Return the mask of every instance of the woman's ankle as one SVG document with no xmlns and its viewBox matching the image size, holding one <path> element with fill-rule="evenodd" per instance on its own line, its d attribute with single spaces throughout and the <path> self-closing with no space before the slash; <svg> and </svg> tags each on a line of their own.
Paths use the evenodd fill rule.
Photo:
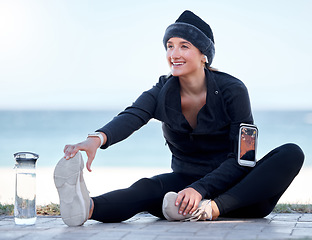
<svg viewBox="0 0 312 240">
<path fill-rule="evenodd" d="M 218 218 L 220 214 L 219 209 L 216 203 L 214 203 L 216 202 L 212 200 L 211 202 L 212 212 L 212 220 L 214 220 Z"/>
<path fill-rule="evenodd" d="M 92 216 L 94 208 L 94 203 L 92 198 L 90 198 L 90 207 L 88 219 L 90 219 Z"/>
</svg>

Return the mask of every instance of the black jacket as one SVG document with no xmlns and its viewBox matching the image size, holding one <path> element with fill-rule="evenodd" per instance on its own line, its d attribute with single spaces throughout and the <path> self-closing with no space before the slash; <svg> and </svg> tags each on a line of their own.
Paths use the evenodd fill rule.
<svg viewBox="0 0 312 240">
<path fill-rule="evenodd" d="M 146 123 L 152 118 L 157 119 L 163 123 L 163 133 L 167 143 L 172 153 L 172 171 L 196 176 L 199 180 L 189 186 L 192 187 L 202 194 L 203 197 L 212 198 L 227 190 L 248 173 L 249 169 L 238 165 L 236 157 L 237 139 L 240 123 L 253 123 L 252 115 L 248 93 L 244 84 L 239 80 L 225 73 L 206 70 L 207 95 L 206 100 L 206 104 L 199 112 L 197 118 L 197 127 L 193 130 L 182 113 L 181 106 L 180 86 L 178 77 L 169 76 L 171 77 L 161 76 L 158 83 L 152 88 L 141 95 L 131 106 L 127 108 L 106 125 L 97 131 L 104 132 L 107 136 L 108 140 L 106 144 L 102 146 L 103 149 L 126 138 Z"/>
</svg>

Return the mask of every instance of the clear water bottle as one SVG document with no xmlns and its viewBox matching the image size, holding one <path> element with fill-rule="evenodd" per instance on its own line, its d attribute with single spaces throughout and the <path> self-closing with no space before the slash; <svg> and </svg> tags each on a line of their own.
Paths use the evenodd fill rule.
<svg viewBox="0 0 312 240">
<path fill-rule="evenodd" d="M 37 216 L 36 213 L 36 162 L 39 157 L 37 154 L 29 152 L 19 152 L 14 154 L 14 157 L 16 161 L 15 167 L 16 171 L 15 199 L 14 210 L 14 217 L 16 225 L 31 225 L 35 224 Z"/>
</svg>

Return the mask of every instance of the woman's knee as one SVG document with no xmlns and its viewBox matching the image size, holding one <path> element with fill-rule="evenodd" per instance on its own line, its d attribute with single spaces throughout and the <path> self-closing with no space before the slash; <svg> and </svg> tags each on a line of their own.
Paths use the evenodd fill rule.
<svg viewBox="0 0 312 240">
<path fill-rule="evenodd" d="M 304 160 L 304 154 L 301 148 L 297 145 L 293 143 L 288 143 L 276 148 L 269 153 L 262 159 L 260 160 L 258 165 L 262 165 L 263 164 L 266 166 L 270 166 L 270 168 L 279 169 L 283 169 L 287 172 L 289 173 L 293 173 L 296 175 L 300 170 L 303 164 Z"/>
<path fill-rule="evenodd" d="M 293 143 L 288 143 L 283 145 L 278 148 L 277 149 L 278 154 L 276 159 L 279 165 L 284 169 L 297 175 L 301 168 L 302 168 L 304 161 L 304 154 L 301 148 L 297 145 Z"/>
<path fill-rule="evenodd" d="M 303 151 L 297 144 L 292 143 L 288 143 L 281 146 L 283 149 L 283 150 L 288 158 L 295 161 L 300 167 L 303 165 L 304 159 L 305 157 Z"/>
<path fill-rule="evenodd" d="M 130 186 L 130 189 L 136 189 L 136 190 L 141 192 L 146 193 L 150 192 L 156 194 L 154 193 L 161 192 L 162 187 L 160 182 L 154 179 L 150 178 L 143 178 L 134 183 Z"/>
</svg>

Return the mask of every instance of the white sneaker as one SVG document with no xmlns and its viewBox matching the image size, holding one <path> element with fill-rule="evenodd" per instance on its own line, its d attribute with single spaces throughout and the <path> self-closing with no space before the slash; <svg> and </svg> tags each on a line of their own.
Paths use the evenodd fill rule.
<svg viewBox="0 0 312 240">
<path fill-rule="evenodd" d="M 89 214 L 90 204 L 90 200 L 89 193 L 86 186 L 83 178 L 83 174 L 84 162 L 79 151 L 74 157 L 68 160 L 62 158 L 57 164 L 54 171 L 54 180 L 56 188 L 57 188 L 60 200 L 60 206 L 61 216 L 65 224 L 69 226 L 79 226 L 83 224 L 87 221 Z"/>
<path fill-rule="evenodd" d="M 178 194 L 174 192 L 168 192 L 164 197 L 163 201 L 162 210 L 163 214 L 168 221 L 189 221 L 208 220 L 212 220 L 212 213 L 211 200 L 202 200 L 199 204 L 198 209 L 191 214 L 189 214 L 183 215 L 178 213 L 180 206 L 176 206 L 175 203 Z"/>
</svg>

